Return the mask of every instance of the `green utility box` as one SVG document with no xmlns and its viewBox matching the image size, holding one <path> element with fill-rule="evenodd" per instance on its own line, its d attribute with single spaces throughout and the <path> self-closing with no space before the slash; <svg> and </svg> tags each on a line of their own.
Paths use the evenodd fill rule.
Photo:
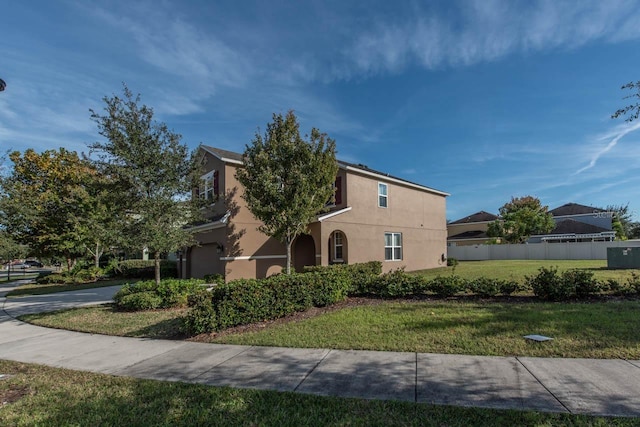
<svg viewBox="0 0 640 427">
<path fill-rule="evenodd" d="M 607 250 L 607 264 L 608 268 L 617 269 L 640 269 L 640 247 L 630 247 L 626 248 L 622 247 L 609 247 Z"/>
</svg>

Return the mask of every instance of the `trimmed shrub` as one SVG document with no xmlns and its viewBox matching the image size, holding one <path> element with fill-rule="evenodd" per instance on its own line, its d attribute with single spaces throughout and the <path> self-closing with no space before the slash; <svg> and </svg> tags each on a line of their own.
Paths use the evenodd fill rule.
<svg viewBox="0 0 640 427">
<path fill-rule="evenodd" d="M 354 295 L 365 295 L 370 293 L 369 289 L 372 283 L 382 273 L 382 262 L 378 261 L 370 261 L 370 262 L 351 264 L 337 264 L 326 266 L 308 266 L 304 268 L 304 273 L 316 273 L 327 274 L 342 281 L 349 281 L 349 294 Z"/>
<path fill-rule="evenodd" d="M 473 280 L 468 283 L 468 289 L 473 293 L 482 297 L 492 297 L 497 295 L 501 290 L 502 281 L 485 277 L 481 277 Z"/>
<path fill-rule="evenodd" d="M 537 275 L 535 276 L 526 276 L 526 282 L 531 288 L 536 296 L 545 300 L 557 301 L 569 299 L 575 295 L 575 287 L 570 283 L 566 283 L 558 273 L 557 267 L 551 267 L 549 268 L 541 267 Z"/>
<path fill-rule="evenodd" d="M 370 281 L 365 294 L 387 298 L 393 298 L 425 294 L 428 286 L 428 279 L 420 275 L 407 274 L 403 269 L 399 269 L 386 273 Z"/>
<path fill-rule="evenodd" d="M 454 267 L 456 267 L 459 263 L 458 259 L 457 259 L 453 257 L 448 257 L 447 260 L 447 266 Z"/>
<path fill-rule="evenodd" d="M 631 272 L 632 277 L 627 280 L 627 282 L 628 288 L 638 294 L 640 294 L 640 274 L 639 274 L 635 272 Z"/>
<path fill-rule="evenodd" d="M 159 303 L 150 308 L 168 308 L 186 306 L 188 302 L 188 296 L 201 290 L 204 283 L 202 279 L 167 279 L 160 282 L 157 286 L 154 280 L 144 281 L 133 284 L 128 284 L 122 287 L 114 296 L 114 301 L 117 309 L 130 311 L 150 309 L 143 304 L 138 304 L 137 300 L 129 298 L 131 295 L 142 294 L 153 294 L 158 298 Z"/>
<path fill-rule="evenodd" d="M 125 278 L 155 279 L 155 260 L 122 260 L 124 261 L 119 261 L 117 267 L 113 268 L 116 274 Z M 160 273 L 162 278 L 173 278 L 177 277 L 177 265 L 175 261 L 161 260 L 160 263 Z"/>
<path fill-rule="evenodd" d="M 205 290 L 202 290 L 188 296 L 188 304 L 191 308 L 185 317 L 183 325 L 185 330 L 192 334 L 200 334 L 216 330 L 218 327 L 217 315 L 212 302 L 212 297 L 209 291 Z"/>
<path fill-rule="evenodd" d="M 240 279 L 214 287 L 209 293 L 209 298 L 200 293 L 189 298 L 190 311 L 184 324 L 190 333 L 209 332 L 243 324 L 275 319 L 316 306 L 326 306 L 345 299 L 349 290 L 350 282 L 344 273 L 333 269 L 328 270 L 272 276 L 263 280 L 251 279 Z"/>
<path fill-rule="evenodd" d="M 574 269 L 573 270 L 569 270 L 562 273 L 562 280 L 567 283 L 571 283 L 575 288 L 575 296 L 578 298 L 585 298 L 598 293 L 602 290 L 602 286 L 594 277 L 594 273 L 590 271 Z"/>
<path fill-rule="evenodd" d="M 430 281 L 427 285 L 428 290 L 440 297 L 449 297 L 465 290 L 467 286 L 467 281 L 461 277 L 452 275 L 453 276 L 438 276 Z"/>
<path fill-rule="evenodd" d="M 126 311 L 135 311 L 150 310 L 160 308 L 163 299 L 153 291 L 145 291 L 141 292 L 133 293 L 126 295 L 119 299 L 118 309 Z"/>
<path fill-rule="evenodd" d="M 604 288 L 594 277 L 592 272 L 581 270 L 568 270 L 559 275 L 555 267 L 548 268 L 540 267 L 538 275 L 526 278 L 527 285 L 530 285 L 535 295 L 545 300 L 558 301 L 567 300 L 573 298 L 584 298 L 598 293 Z"/>
<path fill-rule="evenodd" d="M 500 281 L 499 288 L 499 292 L 500 294 L 508 296 L 517 291 L 522 291 L 528 289 L 528 286 L 519 284 L 520 283 L 513 281 L 506 280 Z"/>
<path fill-rule="evenodd" d="M 41 276 L 36 279 L 36 284 L 57 284 L 55 283 L 69 284 L 74 283 L 74 278 L 66 274 L 60 273 L 53 273 L 47 275 Z"/>
<path fill-rule="evenodd" d="M 218 285 L 226 283 L 225 282 L 225 280 L 224 275 L 220 274 L 208 274 L 204 276 L 204 281 L 208 284 L 214 284 Z"/>
</svg>

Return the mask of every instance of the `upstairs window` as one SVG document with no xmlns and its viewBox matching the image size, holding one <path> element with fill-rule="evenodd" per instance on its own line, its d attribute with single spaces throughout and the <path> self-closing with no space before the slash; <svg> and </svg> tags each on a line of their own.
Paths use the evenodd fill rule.
<svg viewBox="0 0 640 427">
<path fill-rule="evenodd" d="M 219 192 L 218 175 L 218 171 L 211 171 L 201 177 L 200 185 L 198 191 L 198 195 L 201 199 L 211 201 L 209 202 L 214 203 L 217 199 Z"/>
<path fill-rule="evenodd" d="M 385 233 L 385 261 L 395 261 L 402 260 L 402 233 Z"/>
<path fill-rule="evenodd" d="M 388 189 L 387 184 L 382 183 L 378 183 L 378 206 L 381 207 L 386 208 L 388 205 Z"/>
</svg>

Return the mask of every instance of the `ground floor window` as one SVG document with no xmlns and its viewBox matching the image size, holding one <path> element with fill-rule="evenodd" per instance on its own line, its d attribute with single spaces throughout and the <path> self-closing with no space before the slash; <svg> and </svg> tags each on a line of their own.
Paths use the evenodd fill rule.
<svg viewBox="0 0 640 427">
<path fill-rule="evenodd" d="M 389 232 L 385 234 L 385 261 L 391 261 L 402 260 L 402 233 L 395 233 Z"/>
<path fill-rule="evenodd" d="M 334 261 L 342 261 L 343 259 L 343 236 L 342 232 L 339 231 L 335 231 L 333 236 L 334 248 L 334 258 L 333 256 Z"/>
</svg>

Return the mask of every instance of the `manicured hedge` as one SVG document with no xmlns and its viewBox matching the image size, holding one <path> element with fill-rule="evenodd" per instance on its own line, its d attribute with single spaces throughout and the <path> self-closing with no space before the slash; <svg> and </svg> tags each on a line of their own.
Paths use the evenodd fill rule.
<svg viewBox="0 0 640 427">
<path fill-rule="evenodd" d="M 114 269 L 114 273 L 125 278 L 130 278 L 151 279 L 155 278 L 155 260 L 124 260 L 118 262 L 117 266 Z M 177 265 L 175 261 L 161 260 L 160 263 L 160 274 L 162 278 L 173 278 L 177 277 Z"/>
<path fill-rule="evenodd" d="M 194 334 L 214 331 L 238 325 L 280 318 L 293 313 L 306 310 L 314 306 L 319 307 L 329 305 L 346 299 L 351 285 L 350 280 L 345 279 L 346 275 L 337 269 L 328 269 L 324 271 L 316 271 L 286 275 L 276 275 L 262 280 L 250 279 L 240 279 L 211 288 L 208 298 L 205 292 L 197 293 L 189 298 L 190 311 L 185 320 L 186 329 Z"/>
<path fill-rule="evenodd" d="M 164 279 L 157 286 L 154 280 L 138 282 L 134 284 L 128 284 L 122 287 L 114 296 L 114 302 L 117 309 L 125 311 L 136 311 L 162 308 L 181 307 L 186 306 L 188 301 L 188 296 L 197 292 L 203 289 L 204 280 L 200 279 Z"/>
</svg>

